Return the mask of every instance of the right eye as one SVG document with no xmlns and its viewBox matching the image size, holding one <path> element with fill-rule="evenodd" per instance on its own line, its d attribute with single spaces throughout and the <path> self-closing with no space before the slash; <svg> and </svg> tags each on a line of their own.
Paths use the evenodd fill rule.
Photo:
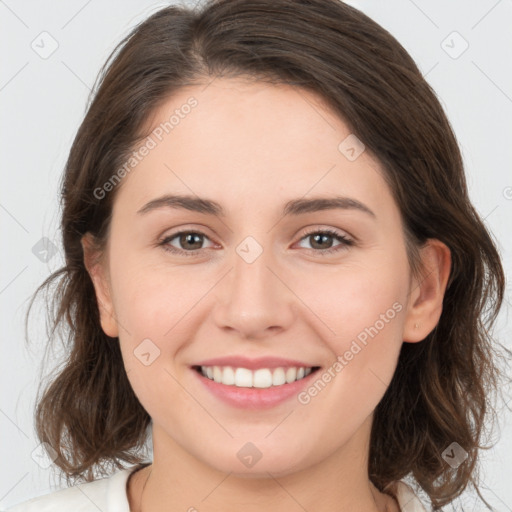
<svg viewBox="0 0 512 512">
<path fill-rule="evenodd" d="M 202 250 L 203 239 L 209 239 L 204 233 L 196 231 L 192 231 L 180 231 L 165 237 L 158 245 L 164 249 L 175 254 L 179 254 L 187 256 L 198 256 L 197 251 Z M 175 239 L 181 247 L 175 247 L 172 243 Z"/>
</svg>

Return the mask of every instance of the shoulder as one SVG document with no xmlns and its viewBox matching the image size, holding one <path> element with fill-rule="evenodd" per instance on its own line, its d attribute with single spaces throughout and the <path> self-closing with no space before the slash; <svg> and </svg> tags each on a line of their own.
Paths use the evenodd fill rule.
<svg viewBox="0 0 512 512">
<path fill-rule="evenodd" d="M 426 509 L 418 497 L 414 492 L 411 486 L 402 480 L 394 481 L 390 488 L 391 492 L 394 494 L 398 502 L 401 512 L 426 512 Z"/>
<path fill-rule="evenodd" d="M 129 468 L 116 472 L 111 476 L 59 490 L 51 493 L 33 498 L 9 508 L 6 512 L 70 512 L 98 512 L 98 510 L 113 512 L 130 512 L 126 491 L 126 482 L 133 468 Z"/>
</svg>

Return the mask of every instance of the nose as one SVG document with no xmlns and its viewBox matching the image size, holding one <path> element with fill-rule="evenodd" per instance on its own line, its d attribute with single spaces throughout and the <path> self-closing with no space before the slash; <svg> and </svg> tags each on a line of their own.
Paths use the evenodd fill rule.
<svg viewBox="0 0 512 512">
<path fill-rule="evenodd" d="M 287 282 L 286 272 L 280 270 L 270 251 L 265 249 L 252 263 L 235 251 L 233 255 L 233 265 L 231 269 L 218 285 L 215 294 L 219 299 L 215 306 L 214 319 L 217 326 L 223 330 L 236 332 L 237 337 L 251 339 L 260 339 L 271 336 L 288 328 L 293 324 L 294 318 L 293 302 L 295 297 L 290 288 L 291 284 Z"/>
</svg>

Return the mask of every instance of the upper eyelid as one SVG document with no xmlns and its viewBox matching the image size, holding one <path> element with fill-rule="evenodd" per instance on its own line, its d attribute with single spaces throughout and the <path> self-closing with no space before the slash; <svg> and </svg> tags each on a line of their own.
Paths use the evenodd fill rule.
<svg viewBox="0 0 512 512">
<path fill-rule="evenodd" d="M 353 240 L 355 238 L 347 232 L 338 228 L 326 227 L 328 228 L 306 228 L 306 231 L 302 234 L 301 239 L 312 234 L 318 233 L 322 233 L 326 232 L 329 234 Z"/>
</svg>

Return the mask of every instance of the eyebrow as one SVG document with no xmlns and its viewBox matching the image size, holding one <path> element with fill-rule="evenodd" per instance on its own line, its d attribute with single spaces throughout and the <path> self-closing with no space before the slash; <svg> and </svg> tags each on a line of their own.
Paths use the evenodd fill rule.
<svg viewBox="0 0 512 512">
<path fill-rule="evenodd" d="M 297 215 L 331 209 L 354 210 L 363 212 L 375 218 L 377 217 L 374 212 L 364 204 L 355 199 L 344 197 L 337 196 L 333 197 L 320 197 L 308 199 L 301 198 L 288 201 L 284 206 L 282 216 Z M 225 217 L 226 213 L 221 205 L 215 201 L 209 199 L 196 197 L 189 195 L 171 195 L 167 194 L 150 201 L 137 211 L 138 214 L 145 214 L 157 209 L 164 208 L 184 209 L 200 213 L 218 216 L 219 217 Z"/>
</svg>

